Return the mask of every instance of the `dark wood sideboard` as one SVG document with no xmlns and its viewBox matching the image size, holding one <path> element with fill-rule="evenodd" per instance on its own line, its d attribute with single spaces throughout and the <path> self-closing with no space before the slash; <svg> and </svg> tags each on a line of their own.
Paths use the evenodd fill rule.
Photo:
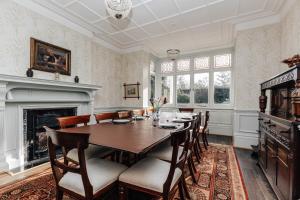
<svg viewBox="0 0 300 200">
<path fill-rule="evenodd" d="M 278 75 L 266 81 L 261 84 L 261 95 L 259 98 L 260 113 L 259 114 L 259 158 L 258 162 L 260 166 L 277 196 L 281 200 L 289 200 L 300 199 L 300 117 L 300 65 L 298 65 L 281 74 Z M 270 104 L 267 110 L 267 90 L 270 90 L 269 96 L 270 100 Z"/>
</svg>

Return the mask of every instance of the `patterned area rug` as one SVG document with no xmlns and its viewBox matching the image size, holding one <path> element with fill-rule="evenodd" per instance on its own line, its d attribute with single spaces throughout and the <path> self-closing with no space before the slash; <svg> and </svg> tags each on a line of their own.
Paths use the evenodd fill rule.
<svg viewBox="0 0 300 200">
<path fill-rule="evenodd" d="M 204 150 L 202 157 L 201 163 L 196 166 L 197 170 L 198 183 L 196 184 L 192 183 L 191 177 L 186 176 L 191 198 L 194 200 L 225 200 L 229 199 L 244 200 L 248 200 L 247 192 L 244 185 L 243 180 L 233 147 L 225 145 L 216 145 L 214 144 L 209 146 L 208 150 Z M 0 200 L 36 200 L 40 199 L 47 200 L 51 200 L 55 199 L 55 183 L 50 169 L 42 173 L 18 182 L 0 189 Z M 131 193 L 128 199 L 154 199 L 150 197 L 143 196 L 143 194 Z M 110 194 L 106 195 L 103 199 L 117 199 L 116 195 L 116 190 Z M 64 200 L 70 200 L 72 199 L 66 196 L 65 195 Z M 175 199 L 179 199 L 178 195 L 176 195 Z"/>
</svg>

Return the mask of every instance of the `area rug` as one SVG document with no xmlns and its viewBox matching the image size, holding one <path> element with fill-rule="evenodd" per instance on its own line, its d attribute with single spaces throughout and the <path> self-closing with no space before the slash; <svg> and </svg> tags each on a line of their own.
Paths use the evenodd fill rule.
<svg viewBox="0 0 300 200">
<path fill-rule="evenodd" d="M 208 150 L 204 150 L 200 164 L 196 165 L 197 172 L 196 176 L 198 179 L 197 184 L 192 183 L 191 177 L 187 176 L 188 189 L 192 200 L 225 200 L 229 199 L 242 200 L 247 200 L 248 196 L 245 187 L 239 165 L 234 150 L 232 146 L 212 144 L 208 148 Z M 55 183 L 50 169 L 44 172 L 0 189 L 0 200 L 44 200 L 51 200 L 55 199 Z M 132 193 L 129 199 L 154 199 L 142 194 Z M 111 194 L 106 195 L 103 199 L 117 199 L 116 191 Z M 72 200 L 69 196 L 64 196 L 64 200 Z M 174 199 L 179 199 L 177 194 Z"/>
</svg>

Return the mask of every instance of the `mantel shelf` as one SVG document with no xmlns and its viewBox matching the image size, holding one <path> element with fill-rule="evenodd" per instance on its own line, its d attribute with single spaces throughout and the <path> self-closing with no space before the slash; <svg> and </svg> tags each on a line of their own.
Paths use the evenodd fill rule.
<svg viewBox="0 0 300 200">
<path fill-rule="evenodd" d="M 37 85 L 46 86 L 51 86 L 69 88 L 84 89 L 92 91 L 95 91 L 101 88 L 103 87 L 101 86 L 89 84 L 74 83 L 61 81 L 55 80 L 50 80 L 34 78 L 24 77 L 19 76 L 7 75 L 0 74 L 0 82 L 14 83 L 21 84 Z"/>
</svg>

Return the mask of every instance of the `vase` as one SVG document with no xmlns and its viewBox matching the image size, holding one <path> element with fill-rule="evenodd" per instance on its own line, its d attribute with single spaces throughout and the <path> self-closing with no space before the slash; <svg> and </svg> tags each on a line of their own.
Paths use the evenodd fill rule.
<svg viewBox="0 0 300 200">
<path fill-rule="evenodd" d="M 75 76 L 74 81 L 75 83 L 79 83 L 79 77 L 77 76 Z"/>
<path fill-rule="evenodd" d="M 159 111 L 157 111 L 153 113 L 152 118 L 153 122 L 152 120 L 152 124 L 155 128 L 156 127 L 159 125 Z"/>
<path fill-rule="evenodd" d="M 30 68 L 28 68 L 28 70 L 26 72 L 27 77 L 33 77 L 33 70 Z"/>
</svg>

